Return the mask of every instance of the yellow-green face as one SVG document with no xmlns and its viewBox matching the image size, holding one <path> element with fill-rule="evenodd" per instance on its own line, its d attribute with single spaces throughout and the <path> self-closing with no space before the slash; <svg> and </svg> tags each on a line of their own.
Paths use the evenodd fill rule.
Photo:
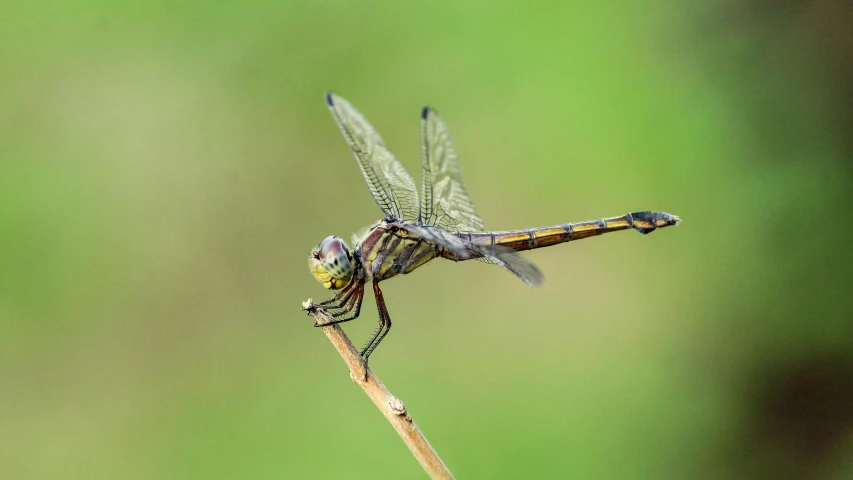
<svg viewBox="0 0 853 480">
<path fill-rule="evenodd" d="M 315 277 L 325 288 L 335 290 L 343 288 L 352 278 L 354 269 L 349 251 L 342 240 L 333 236 L 329 236 L 321 242 L 317 248 L 313 249 L 309 258 L 309 269 Z"/>
</svg>

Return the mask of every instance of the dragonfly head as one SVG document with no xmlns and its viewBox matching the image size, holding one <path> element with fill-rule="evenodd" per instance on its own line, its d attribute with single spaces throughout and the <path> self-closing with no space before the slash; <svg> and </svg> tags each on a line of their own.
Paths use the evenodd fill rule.
<svg viewBox="0 0 853 480">
<path fill-rule="evenodd" d="M 354 273 L 354 268 L 351 255 L 344 242 L 339 237 L 329 236 L 322 241 L 319 246 L 313 249 L 309 258 L 309 269 L 318 281 L 327 289 L 336 290 L 343 288 L 351 279 Z"/>
</svg>

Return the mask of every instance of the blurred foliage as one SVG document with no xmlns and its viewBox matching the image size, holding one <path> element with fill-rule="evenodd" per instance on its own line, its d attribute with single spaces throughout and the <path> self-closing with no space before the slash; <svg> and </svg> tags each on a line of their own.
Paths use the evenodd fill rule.
<svg viewBox="0 0 853 480">
<path fill-rule="evenodd" d="M 370 364 L 401 399 L 458 478 L 853 478 L 853 273 L 849 256 L 853 106 L 853 9 L 844 2 L 461 3 L 337 2 L 45 2 L 4 4 L 0 25 L 0 468 L 4 478 L 423 478 L 422 470 L 349 377 L 340 360 L 298 307 L 303 299 L 327 295 L 305 268 L 309 250 L 329 233 L 345 237 L 380 217 L 321 99 L 326 88 L 336 90 L 362 110 L 418 179 L 418 108 L 427 101 L 439 109 L 454 134 L 469 192 L 490 228 L 497 230 L 584 220 L 651 208 L 681 215 L 685 224 L 644 237 L 627 232 L 529 253 L 549 278 L 543 288 L 530 289 L 494 266 L 439 261 L 383 288 L 395 326 Z M 375 326 L 375 309 L 368 297 L 360 319 L 345 328 L 360 343 Z"/>
</svg>

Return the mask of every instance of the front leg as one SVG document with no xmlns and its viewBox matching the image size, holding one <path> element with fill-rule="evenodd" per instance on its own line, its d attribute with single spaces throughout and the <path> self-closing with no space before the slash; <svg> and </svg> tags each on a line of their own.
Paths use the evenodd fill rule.
<svg viewBox="0 0 853 480">
<path fill-rule="evenodd" d="M 327 323 L 321 324 L 315 322 L 314 327 L 321 327 L 345 322 L 353 320 L 359 316 L 364 292 L 364 281 L 353 281 L 343 290 L 333 297 L 319 304 L 315 305 L 316 308 L 325 312 L 332 316 L 334 320 Z"/>
<path fill-rule="evenodd" d="M 352 281 L 335 295 L 326 300 L 314 305 L 319 309 L 325 310 L 332 309 L 337 309 L 343 307 L 348 302 L 356 288 L 358 282 Z"/>
</svg>

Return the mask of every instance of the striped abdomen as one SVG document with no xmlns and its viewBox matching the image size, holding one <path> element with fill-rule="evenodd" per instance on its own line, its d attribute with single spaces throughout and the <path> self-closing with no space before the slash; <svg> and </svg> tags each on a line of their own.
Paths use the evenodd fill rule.
<svg viewBox="0 0 853 480">
<path fill-rule="evenodd" d="M 661 212 L 646 211 L 630 213 L 620 217 L 608 218 L 591 221 L 552 226 L 534 228 L 523 230 L 477 233 L 456 233 L 461 238 L 479 244 L 493 244 L 506 246 L 517 251 L 533 249 L 581 239 L 610 232 L 632 228 L 644 234 L 648 234 L 656 229 L 679 224 L 679 217 Z"/>
</svg>

